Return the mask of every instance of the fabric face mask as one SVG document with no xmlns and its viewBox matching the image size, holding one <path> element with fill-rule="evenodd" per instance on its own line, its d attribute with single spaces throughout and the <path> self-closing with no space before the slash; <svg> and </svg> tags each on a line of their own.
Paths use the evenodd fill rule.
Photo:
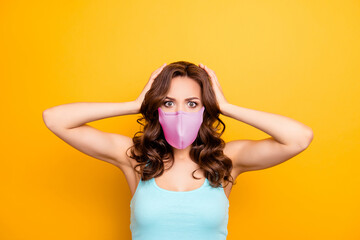
<svg viewBox="0 0 360 240">
<path fill-rule="evenodd" d="M 204 106 L 197 112 L 185 112 L 181 111 L 173 112 L 164 112 L 159 106 L 158 111 L 159 117 L 159 121 L 162 127 L 166 141 L 172 146 L 178 149 L 183 149 L 185 148 L 194 142 L 196 138 L 201 125 L 203 121 L 203 113 L 205 108 Z"/>
</svg>

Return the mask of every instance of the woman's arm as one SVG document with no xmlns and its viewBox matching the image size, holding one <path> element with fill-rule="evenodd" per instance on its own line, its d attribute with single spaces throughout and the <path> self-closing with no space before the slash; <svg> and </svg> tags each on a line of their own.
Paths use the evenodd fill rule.
<svg viewBox="0 0 360 240">
<path fill-rule="evenodd" d="M 229 103 L 222 106 L 221 111 L 224 115 L 235 119 L 250 125 L 268 134 L 281 144 L 285 145 L 292 146 L 304 149 L 309 145 L 312 140 L 313 134 L 311 128 L 298 121 L 295 120 L 288 117 L 273 113 L 265 112 L 238 106 Z"/>
<path fill-rule="evenodd" d="M 43 114 L 43 118 L 46 125 L 49 129 L 54 128 L 64 128 L 69 129 L 73 128 L 78 127 L 86 123 L 106 118 L 118 116 L 134 114 L 138 113 L 140 107 L 138 103 L 134 101 L 128 102 L 122 102 L 118 103 L 114 102 L 107 103 L 95 102 L 81 102 L 65 104 L 57 106 L 44 110 Z"/>
<path fill-rule="evenodd" d="M 47 127 L 58 137 L 76 149 L 90 156 L 110 163 L 120 168 L 125 173 L 131 170 L 132 166 L 130 161 L 126 154 L 126 150 L 133 145 L 132 138 L 125 136 L 119 134 L 101 131 L 86 124 L 89 122 L 105 118 L 138 113 L 140 108 L 140 103 L 135 100 L 130 102 L 112 103 L 98 103 L 84 102 L 72 103 L 56 106 L 43 111 L 43 119 Z"/>
<path fill-rule="evenodd" d="M 295 120 L 288 117 L 272 113 L 255 110 L 234 105 L 229 103 L 224 96 L 222 89 L 216 76 L 215 72 L 203 64 L 198 65 L 203 68 L 210 76 L 215 95 L 222 114 L 243 122 L 261 130 L 272 137 L 260 140 L 244 140 L 244 139 L 227 142 L 224 148 L 224 152 L 233 162 L 234 166 L 238 169 L 238 173 L 247 171 L 265 169 L 280 164 L 305 150 L 313 139 L 313 133 L 311 128 Z"/>
<path fill-rule="evenodd" d="M 273 113 L 264 112 L 252 109 L 245 108 L 231 104 L 222 105 L 222 111 L 225 115 L 233 118 L 248 124 L 271 135 L 271 137 L 269 138 L 258 140 L 252 140 L 244 139 L 227 142 L 223 152 L 230 157 L 234 163 L 234 167 L 238 168 L 239 172 L 251 171 L 269 168 L 280 164 L 299 154 L 307 148 L 313 139 L 313 133 L 311 128 L 293 119 Z"/>
<path fill-rule="evenodd" d="M 154 71 L 151 75 L 147 83 L 138 97 L 133 101 L 116 103 L 114 102 L 107 103 L 89 102 L 81 102 L 65 104 L 46 109 L 43 113 L 43 119 L 46 125 L 52 132 L 71 146 L 88 155 L 93 157 L 113 164 L 119 167 L 124 173 L 132 171 L 132 166 L 129 158 L 126 153 L 126 150 L 133 145 L 132 138 L 114 133 L 104 132 L 88 125 L 87 123 L 97 120 L 112 117 L 139 113 L 143 101 L 147 91 L 150 89 L 154 80 L 166 65 L 164 64 Z"/>
</svg>

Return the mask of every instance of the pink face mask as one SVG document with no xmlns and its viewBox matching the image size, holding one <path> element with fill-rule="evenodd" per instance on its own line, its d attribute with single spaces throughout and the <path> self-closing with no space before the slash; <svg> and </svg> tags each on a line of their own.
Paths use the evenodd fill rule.
<svg viewBox="0 0 360 240">
<path fill-rule="evenodd" d="M 158 111 L 159 117 L 159 121 L 162 127 L 166 141 L 172 146 L 178 149 L 183 149 L 185 148 L 194 142 L 196 138 L 201 125 L 203 121 L 203 113 L 205 108 L 204 106 L 197 112 L 185 112 L 181 111 L 175 112 L 164 112 L 159 106 Z"/>
</svg>

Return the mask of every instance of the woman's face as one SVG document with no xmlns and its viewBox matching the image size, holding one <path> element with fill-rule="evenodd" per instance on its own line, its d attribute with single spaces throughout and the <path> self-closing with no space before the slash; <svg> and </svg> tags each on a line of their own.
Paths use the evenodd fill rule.
<svg viewBox="0 0 360 240">
<path fill-rule="evenodd" d="M 166 96 L 168 96 L 161 105 L 161 109 L 165 112 L 174 112 L 178 111 L 191 112 L 195 112 L 199 111 L 202 106 L 203 106 L 201 96 L 201 88 L 199 84 L 194 80 L 190 78 L 186 77 L 179 76 L 172 79 L 171 82 L 170 88 Z"/>
</svg>

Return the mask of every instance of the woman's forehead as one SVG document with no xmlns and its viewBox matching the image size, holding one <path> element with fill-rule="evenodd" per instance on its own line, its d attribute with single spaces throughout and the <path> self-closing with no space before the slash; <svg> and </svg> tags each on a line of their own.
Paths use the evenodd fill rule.
<svg viewBox="0 0 360 240">
<path fill-rule="evenodd" d="M 168 96 L 175 98 L 184 97 L 182 98 L 195 97 L 201 97 L 201 88 L 199 84 L 194 80 L 190 78 L 184 77 L 176 77 L 171 80 L 171 85 L 167 95 Z"/>
</svg>

